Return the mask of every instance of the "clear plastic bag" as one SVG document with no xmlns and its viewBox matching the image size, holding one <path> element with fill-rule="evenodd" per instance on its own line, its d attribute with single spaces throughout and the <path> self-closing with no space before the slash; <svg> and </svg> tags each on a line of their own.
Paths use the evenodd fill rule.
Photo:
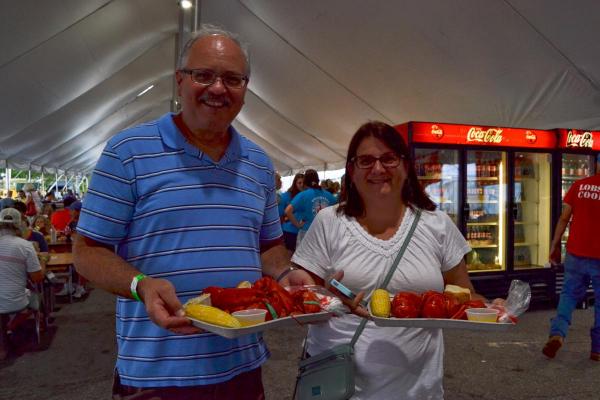
<svg viewBox="0 0 600 400">
<path fill-rule="evenodd" d="M 318 297 L 319 305 L 323 311 L 326 311 L 334 314 L 338 316 L 344 315 L 348 311 L 346 307 L 341 300 L 323 286 L 315 285 L 306 285 L 302 286 L 289 286 L 284 288 L 290 292 L 291 294 L 299 290 L 309 290 L 314 293 Z"/>
<path fill-rule="evenodd" d="M 508 322 L 516 323 L 519 316 L 523 314 L 529 307 L 531 299 L 531 289 L 529 283 L 518 280 L 513 280 L 510 285 L 508 295 L 503 305 L 493 304 L 491 308 L 499 309 L 500 313 L 498 318 L 498 322 L 510 323 Z"/>
</svg>

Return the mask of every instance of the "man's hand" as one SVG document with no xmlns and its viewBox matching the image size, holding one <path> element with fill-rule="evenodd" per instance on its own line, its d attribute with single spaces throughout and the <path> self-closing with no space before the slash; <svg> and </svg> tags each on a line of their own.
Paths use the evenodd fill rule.
<svg viewBox="0 0 600 400">
<path fill-rule="evenodd" d="M 561 252 L 560 245 L 558 246 L 553 246 L 551 249 L 549 260 L 551 264 L 555 265 L 561 263 Z"/>
<path fill-rule="evenodd" d="M 191 321 L 185 317 L 185 313 L 179 300 L 176 295 L 175 289 L 170 281 L 163 279 L 156 279 L 147 277 L 138 283 L 138 293 L 146 306 L 146 310 L 151 320 L 157 325 L 178 334 L 193 334 L 202 332 L 203 331 L 191 325 Z"/>
<path fill-rule="evenodd" d="M 336 295 L 346 306 L 350 308 L 351 312 L 361 317 L 370 319 L 369 313 L 365 305 L 361 304 L 365 295 L 364 291 L 359 292 L 354 298 L 355 299 L 350 299 L 341 293 L 334 287 L 330 283 L 333 278 L 340 282 L 343 279 L 344 273 L 343 271 L 337 271 L 334 275 L 330 277 L 325 280 L 325 287 L 330 291 Z"/>
<path fill-rule="evenodd" d="M 316 283 L 309 273 L 302 269 L 298 269 L 290 272 L 278 282 L 282 286 L 298 286 L 311 285 L 315 285 Z"/>
</svg>

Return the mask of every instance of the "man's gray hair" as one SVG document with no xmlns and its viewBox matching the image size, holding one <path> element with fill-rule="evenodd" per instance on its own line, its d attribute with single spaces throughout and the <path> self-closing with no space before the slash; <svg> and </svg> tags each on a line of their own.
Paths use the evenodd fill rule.
<svg viewBox="0 0 600 400">
<path fill-rule="evenodd" d="M 190 50 L 196 41 L 204 37 L 217 35 L 227 37 L 236 43 L 242 51 L 244 55 L 246 63 L 246 70 L 245 72 L 248 77 L 250 76 L 250 65 L 248 45 L 240 40 L 238 35 L 217 26 L 209 24 L 202 24 L 199 30 L 193 33 L 191 38 L 187 42 L 183 48 L 179 57 L 177 68 L 179 69 L 183 69 L 187 63 Z"/>
<path fill-rule="evenodd" d="M 0 237 L 5 236 L 19 236 L 20 231 L 18 231 L 12 226 L 11 226 L 4 224 L 0 225 Z"/>
</svg>

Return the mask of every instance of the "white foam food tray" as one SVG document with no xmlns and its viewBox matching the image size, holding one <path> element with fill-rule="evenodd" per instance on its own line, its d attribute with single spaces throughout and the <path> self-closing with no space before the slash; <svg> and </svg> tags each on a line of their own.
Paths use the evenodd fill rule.
<svg viewBox="0 0 600 400">
<path fill-rule="evenodd" d="M 270 329 L 275 328 L 295 326 L 299 326 L 310 323 L 322 322 L 331 318 L 332 314 L 328 312 L 323 311 L 317 313 L 296 315 L 292 317 L 286 317 L 273 320 L 251 326 L 239 328 L 229 328 L 215 325 L 189 317 L 193 325 L 199 328 L 216 334 L 231 339 L 250 334 L 264 331 Z"/>
<path fill-rule="evenodd" d="M 369 303 L 368 309 L 375 326 L 386 327 L 428 328 L 457 329 L 483 331 L 505 331 L 515 326 L 515 323 L 485 322 L 480 322 L 464 320 L 450 319 L 426 318 L 397 318 L 393 317 L 387 318 L 373 316 L 371 312 Z"/>
<path fill-rule="evenodd" d="M 513 323 L 486 322 L 480 322 L 464 320 L 425 318 L 393 318 L 395 317 L 385 318 L 372 316 L 373 321 L 377 326 L 384 327 L 397 327 L 420 328 L 432 328 L 455 329 L 469 330 L 486 331 L 505 331 L 515 326 Z"/>
</svg>

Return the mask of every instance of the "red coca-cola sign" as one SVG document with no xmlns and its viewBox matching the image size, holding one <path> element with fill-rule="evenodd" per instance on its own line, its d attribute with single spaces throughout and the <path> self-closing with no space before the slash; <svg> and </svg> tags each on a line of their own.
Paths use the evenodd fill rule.
<svg viewBox="0 0 600 400">
<path fill-rule="evenodd" d="M 529 143 L 534 144 L 537 140 L 537 135 L 533 132 L 529 130 L 528 130 L 526 131 L 525 132 L 525 138 Z"/>
<path fill-rule="evenodd" d="M 395 127 L 400 132 L 406 135 L 410 130 L 412 141 L 416 143 L 435 143 L 480 146 L 515 147 L 536 148 L 552 149 L 558 144 L 555 131 L 498 127 L 422 122 L 411 122 Z"/>
<path fill-rule="evenodd" d="M 568 147 L 572 147 L 587 148 L 592 149 L 594 140 L 591 132 L 587 131 L 582 133 L 577 133 L 569 130 L 567 134 L 567 138 L 566 145 Z"/>
<path fill-rule="evenodd" d="M 570 129 L 571 130 L 563 129 L 559 129 L 560 140 L 559 144 L 561 148 L 589 150 L 600 150 L 600 132 L 596 131 L 590 131 Z"/>
<path fill-rule="evenodd" d="M 471 127 L 467 133 L 466 141 L 469 142 L 492 143 L 502 143 L 503 137 L 502 135 L 503 129 L 499 128 L 488 128 L 486 129 L 478 127 Z"/>
<path fill-rule="evenodd" d="M 434 137 L 434 138 L 438 139 L 438 140 L 442 138 L 444 134 L 443 130 L 437 125 L 433 124 L 431 128 L 431 133 Z"/>
</svg>

